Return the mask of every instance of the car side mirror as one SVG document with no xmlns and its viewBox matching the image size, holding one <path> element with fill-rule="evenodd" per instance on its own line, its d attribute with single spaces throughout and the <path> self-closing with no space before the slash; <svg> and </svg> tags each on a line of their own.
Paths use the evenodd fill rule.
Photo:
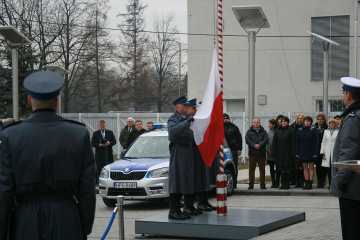
<svg viewBox="0 0 360 240">
<path fill-rule="evenodd" d="M 123 159 L 127 151 L 127 149 L 124 149 L 121 151 L 120 158 Z"/>
</svg>

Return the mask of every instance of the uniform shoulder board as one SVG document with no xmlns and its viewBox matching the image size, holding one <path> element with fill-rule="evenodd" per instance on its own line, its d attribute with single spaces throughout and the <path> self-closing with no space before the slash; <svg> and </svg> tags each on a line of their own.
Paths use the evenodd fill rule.
<svg viewBox="0 0 360 240">
<path fill-rule="evenodd" d="M 77 121 L 66 119 L 63 120 L 65 121 L 78 124 L 83 126 L 87 126 L 86 125 Z"/>
<path fill-rule="evenodd" d="M 171 117 L 175 117 L 175 113 L 174 112 L 171 116 Z"/>
<path fill-rule="evenodd" d="M 2 130 L 6 129 L 7 128 L 18 124 L 22 122 L 22 120 L 15 122 L 10 124 L 3 127 Z"/>
</svg>

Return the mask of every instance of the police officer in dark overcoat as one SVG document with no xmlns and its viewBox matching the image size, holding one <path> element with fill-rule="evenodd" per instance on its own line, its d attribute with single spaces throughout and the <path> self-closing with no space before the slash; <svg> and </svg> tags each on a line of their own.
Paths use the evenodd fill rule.
<svg viewBox="0 0 360 240">
<path fill-rule="evenodd" d="M 24 87 L 29 91 L 28 102 L 33 111 L 29 118 L 6 127 L 0 134 L 0 240 L 4 240 L 10 233 L 10 239 L 20 240 L 25 239 L 63 239 L 72 240 L 86 239 L 87 235 L 91 233 L 95 214 L 95 163 L 91 146 L 89 133 L 83 124 L 65 119 L 54 113 L 58 103 L 58 96 L 65 80 L 58 74 L 50 71 L 41 71 L 32 74 L 24 80 Z M 10 231 L 7 230 L 11 221 Z"/>
<path fill-rule="evenodd" d="M 167 123 L 168 129 L 168 136 L 170 144 L 169 183 L 170 204 L 169 219 L 183 220 L 186 219 L 191 218 L 189 214 L 184 214 L 180 209 L 180 204 L 182 195 L 193 195 L 194 191 L 193 178 L 194 174 L 193 167 L 193 154 L 192 149 L 193 133 L 190 128 L 190 124 L 193 120 L 193 117 L 186 115 L 187 107 L 187 100 L 186 96 L 181 96 L 172 103 L 176 108 L 175 113 L 170 116 Z"/>
<path fill-rule="evenodd" d="M 186 208 L 186 201 L 185 206 L 183 210 L 187 212 L 192 215 L 198 214 L 203 212 L 201 211 L 209 211 L 217 209 L 217 208 L 211 205 L 208 200 L 208 192 L 210 189 L 210 170 L 204 161 L 194 139 L 192 149 L 193 149 L 194 167 L 194 190 L 197 196 L 198 200 L 197 208 L 191 207 L 194 205 L 190 201 L 188 205 L 191 206 Z M 187 111 L 188 115 L 193 116 L 196 114 L 197 110 L 197 102 L 196 104 L 197 98 L 188 101 L 188 109 Z"/>
</svg>

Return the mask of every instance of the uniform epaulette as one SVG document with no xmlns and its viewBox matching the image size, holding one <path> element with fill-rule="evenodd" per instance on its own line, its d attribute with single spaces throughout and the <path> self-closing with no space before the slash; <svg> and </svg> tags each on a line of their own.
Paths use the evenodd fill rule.
<svg viewBox="0 0 360 240">
<path fill-rule="evenodd" d="M 354 117 L 356 115 L 357 111 L 358 110 L 353 110 L 348 114 L 350 118 L 351 117 Z"/>
<path fill-rule="evenodd" d="M 78 124 L 83 126 L 87 126 L 86 125 L 80 122 L 72 120 L 66 119 L 63 120 L 65 121 Z"/>
<path fill-rule="evenodd" d="M 13 126 L 22 122 L 22 120 L 15 122 L 8 125 L 2 128 L 2 130 L 3 130 L 9 127 Z"/>
</svg>

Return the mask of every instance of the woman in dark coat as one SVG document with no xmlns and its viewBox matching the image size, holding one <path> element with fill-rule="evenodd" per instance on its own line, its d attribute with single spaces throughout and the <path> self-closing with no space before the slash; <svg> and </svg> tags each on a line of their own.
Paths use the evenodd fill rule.
<svg viewBox="0 0 360 240">
<path fill-rule="evenodd" d="M 296 137 L 295 157 L 299 159 L 303 166 L 304 172 L 305 181 L 306 183 L 303 189 L 312 189 L 312 185 L 314 174 L 314 164 L 316 160 L 319 155 L 319 133 L 317 129 L 312 125 L 313 120 L 311 116 L 305 116 L 304 126 L 298 130 Z"/>
<path fill-rule="evenodd" d="M 315 165 L 316 163 L 316 174 L 318 182 L 317 187 L 320 188 L 324 188 L 325 180 L 326 176 L 326 172 L 327 172 L 326 168 L 322 166 L 322 163 L 323 155 L 319 154 L 319 155 L 316 160 Z M 315 123 L 315 127 L 316 127 L 319 133 L 319 150 L 320 150 L 324 132 L 328 127 L 327 123 L 326 122 L 326 118 L 325 114 L 321 112 L 317 114 L 317 122 Z"/>
<path fill-rule="evenodd" d="M 281 124 L 281 128 L 279 128 L 275 131 L 272 144 L 272 153 L 275 157 L 276 166 L 277 170 L 280 170 L 281 174 L 281 185 L 278 189 L 290 189 L 290 175 L 294 165 L 294 158 L 295 134 L 292 128 L 289 128 L 289 117 L 284 117 Z"/>
</svg>

